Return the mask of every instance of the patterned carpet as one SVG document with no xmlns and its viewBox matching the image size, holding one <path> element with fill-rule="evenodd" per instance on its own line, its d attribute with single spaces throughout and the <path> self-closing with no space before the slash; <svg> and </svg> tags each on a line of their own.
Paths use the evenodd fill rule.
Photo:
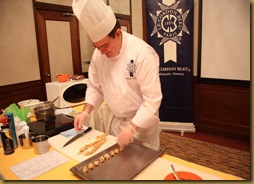
<svg viewBox="0 0 254 184">
<path fill-rule="evenodd" d="M 168 132 L 161 132 L 160 137 L 161 147 L 166 149 L 165 153 L 172 156 L 177 157 L 184 160 L 220 171 L 229 174 L 237 176 L 243 178 L 247 180 L 251 180 L 251 157 L 249 152 L 242 151 L 222 146 L 216 144 L 210 143 L 188 138 L 181 136 L 174 135 Z"/>
</svg>

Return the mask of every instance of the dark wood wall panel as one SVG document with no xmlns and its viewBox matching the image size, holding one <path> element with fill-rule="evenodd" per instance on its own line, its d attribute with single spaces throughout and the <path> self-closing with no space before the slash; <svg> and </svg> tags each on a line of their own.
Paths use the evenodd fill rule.
<svg viewBox="0 0 254 184">
<path fill-rule="evenodd" d="M 44 83 L 43 83 L 40 81 L 31 81 L 33 82 L 28 82 L 16 84 L 5 86 L 0 86 L 0 108 L 4 108 L 3 109 L 7 107 L 11 104 L 13 103 L 17 103 L 20 101 L 29 99 L 34 98 L 32 99 L 46 100 L 45 88 Z"/>
<path fill-rule="evenodd" d="M 239 140 L 250 141 L 250 87 L 229 86 L 225 85 L 204 84 L 200 84 L 196 83 L 194 89 L 195 93 L 195 105 L 194 109 L 195 113 L 195 124 L 197 131 L 209 133 Z"/>
</svg>

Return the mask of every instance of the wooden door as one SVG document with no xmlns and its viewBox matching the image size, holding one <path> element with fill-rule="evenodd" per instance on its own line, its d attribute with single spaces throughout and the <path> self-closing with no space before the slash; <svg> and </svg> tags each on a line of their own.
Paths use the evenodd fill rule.
<svg viewBox="0 0 254 184">
<path fill-rule="evenodd" d="M 72 74 L 76 74 L 78 75 L 82 74 L 81 61 L 80 49 L 79 30 L 79 24 L 77 18 L 74 16 L 72 16 L 72 11 L 71 7 L 58 5 L 54 5 L 42 3 L 35 2 L 34 4 L 35 20 L 35 24 L 37 36 L 37 40 L 39 57 L 40 69 L 41 79 L 44 83 L 51 82 L 54 77 L 52 73 L 52 66 L 50 58 L 49 42 L 47 32 L 47 22 L 55 23 L 53 22 L 56 21 L 60 23 L 64 22 L 69 24 L 69 34 L 64 36 L 70 36 L 70 44 L 69 48 L 70 48 L 71 57 L 70 57 L 72 61 L 70 61 L 72 66 L 73 72 Z M 61 60 L 58 64 L 61 65 Z M 65 64 L 62 65 L 64 67 Z"/>
</svg>

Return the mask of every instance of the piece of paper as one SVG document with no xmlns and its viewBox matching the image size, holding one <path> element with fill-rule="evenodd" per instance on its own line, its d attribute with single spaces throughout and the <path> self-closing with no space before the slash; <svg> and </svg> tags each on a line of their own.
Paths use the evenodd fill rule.
<svg viewBox="0 0 254 184">
<path fill-rule="evenodd" d="M 70 115 L 74 113 L 75 113 L 74 109 L 70 108 L 67 108 L 63 109 L 56 109 L 54 113 L 56 115 L 63 114 Z"/>
<path fill-rule="evenodd" d="M 44 154 L 37 156 L 36 157 L 16 165 L 10 167 L 10 169 L 16 176 L 20 178 L 20 180 L 29 180 L 38 176 L 68 161 L 69 159 L 60 154 L 55 151 L 52 150 Z"/>
<path fill-rule="evenodd" d="M 60 133 L 60 135 L 64 135 L 63 136 L 68 138 L 73 137 L 73 136 L 78 134 L 79 132 L 74 129 L 76 128 L 71 128 L 73 129 L 70 129 Z"/>
</svg>

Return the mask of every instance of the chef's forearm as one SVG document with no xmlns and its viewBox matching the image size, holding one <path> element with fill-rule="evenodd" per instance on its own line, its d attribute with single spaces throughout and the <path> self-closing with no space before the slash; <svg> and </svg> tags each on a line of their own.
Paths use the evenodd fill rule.
<svg viewBox="0 0 254 184">
<path fill-rule="evenodd" d="M 88 114 L 92 113 L 90 112 L 95 108 L 90 104 L 86 103 L 84 107 L 82 112 L 84 112 Z"/>
</svg>

